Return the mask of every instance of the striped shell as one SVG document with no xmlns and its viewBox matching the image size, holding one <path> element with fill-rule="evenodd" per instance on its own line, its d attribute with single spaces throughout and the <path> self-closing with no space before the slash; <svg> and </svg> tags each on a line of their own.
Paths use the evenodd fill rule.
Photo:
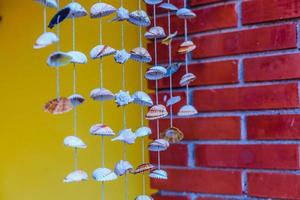
<svg viewBox="0 0 300 200">
<path fill-rule="evenodd" d="M 108 56 L 116 53 L 116 50 L 109 46 L 105 45 L 99 45 L 95 47 L 91 50 L 90 55 L 90 57 L 93 59 L 102 58 L 106 56 Z"/>
<path fill-rule="evenodd" d="M 168 114 L 168 113 L 165 106 L 163 105 L 153 105 L 155 106 L 151 107 L 146 116 L 146 119 L 149 120 L 154 120 L 163 118 L 167 116 Z"/>
<path fill-rule="evenodd" d="M 166 140 L 170 143 L 176 143 L 181 141 L 182 139 L 183 141 L 184 135 L 179 129 L 175 127 L 170 127 L 172 128 L 168 128 L 165 132 L 161 134 L 161 138 L 165 139 Z"/>
<path fill-rule="evenodd" d="M 44 109 L 44 111 L 49 113 L 57 115 L 58 114 L 62 114 L 71 111 L 73 107 L 69 99 L 62 97 L 58 99 L 54 99 L 45 104 Z"/>
<path fill-rule="evenodd" d="M 115 12 L 116 10 L 116 8 L 111 5 L 110 5 L 106 3 L 97 3 L 93 5 L 90 10 L 90 17 L 93 18 L 101 18 L 109 15 Z"/>
<path fill-rule="evenodd" d="M 97 88 L 93 90 L 92 90 L 90 94 L 90 96 L 93 100 L 98 101 L 107 101 L 111 100 L 115 98 L 115 95 L 110 91 L 104 88 Z"/>
<path fill-rule="evenodd" d="M 93 176 L 94 180 L 102 182 L 111 181 L 116 180 L 117 178 L 117 176 L 114 172 L 107 168 L 99 168 L 95 170 L 94 169 Z"/>
<path fill-rule="evenodd" d="M 193 107 L 195 106 L 189 105 L 185 105 L 181 107 L 178 113 L 178 116 L 190 116 L 195 115 L 199 112 Z"/>
<path fill-rule="evenodd" d="M 149 177 L 155 179 L 161 179 L 165 180 L 168 179 L 168 176 L 166 171 L 162 170 L 155 170 L 149 174 Z"/>
<path fill-rule="evenodd" d="M 191 52 L 196 49 L 196 45 L 191 41 L 186 41 L 181 44 L 179 50 L 178 48 L 178 53 L 181 54 L 186 54 L 190 52 Z"/>
<path fill-rule="evenodd" d="M 180 81 L 180 85 L 183 86 L 189 85 L 189 84 L 195 80 L 196 80 L 196 76 L 192 73 L 185 73 L 187 74 L 183 75 Z"/>
<path fill-rule="evenodd" d="M 88 180 L 88 176 L 86 172 L 81 170 L 77 170 L 75 171 L 74 171 L 67 175 L 67 176 L 64 180 L 65 183 L 78 182 L 82 181 L 86 181 Z"/>
<path fill-rule="evenodd" d="M 148 150 L 151 151 L 155 151 L 155 152 L 159 151 L 163 151 L 167 150 L 167 149 L 169 146 L 170 145 L 168 141 L 164 139 L 157 139 L 155 140 L 148 145 Z"/>
<path fill-rule="evenodd" d="M 149 68 L 145 75 L 145 78 L 149 80 L 159 80 L 165 77 L 166 72 L 167 74 L 167 69 L 165 67 L 159 66 L 154 66 L 150 68 Z"/>
<path fill-rule="evenodd" d="M 48 58 L 47 62 L 48 66 L 53 67 L 61 67 L 66 65 L 70 63 L 72 59 L 72 57 L 67 53 L 62 52 L 58 51 L 59 52 L 55 52 L 51 54 L 50 55 Z"/>
<path fill-rule="evenodd" d="M 93 125 L 90 129 L 91 136 L 92 135 L 107 136 L 114 136 L 115 134 L 111 128 L 103 124 L 97 124 Z"/>
<path fill-rule="evenodd" d="M 148 63 L 152 61 L 151 55 L 149 53 L 145 48 L 141 47 L 138 47 L 130 51 L 131 55 L 131 59 L 135 60 L 135 61 L 144 63 Z"/>
<path fill-rule="evenodd" d="M 33 47 L 34 49 L 38 49 L 43 48 L 58 42 L 59 40 L 59 39 L 55 33 L 50 32 L 46 32 L 41 35 L 40 35 L 36 41 L 34 46 Z"/>
<path fill-rule="evenodd" d="M 149 163 L 146 163 L 144 164 L 139 165 L 135 170 L 134 173 L 135 174 L 143 173 L 147 171 L 151 171 L 155 169 L 155 166 Z"/>
<path fill-rule="evenodd" d="M 129 14 L 129 18 L 128 21 L 133 24 L 138 26 L 145 27 L 150 26 L 151 24 L 151 22 L 146 12 L 142 10 L 137 10 L 135 11 L 134 11 Z"/>
</svg>

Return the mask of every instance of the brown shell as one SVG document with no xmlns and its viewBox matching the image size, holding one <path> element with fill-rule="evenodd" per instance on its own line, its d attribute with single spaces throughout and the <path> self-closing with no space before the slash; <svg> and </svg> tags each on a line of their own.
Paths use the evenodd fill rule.
<svg viewBox="0 0 300 200">
<path fill-rule="evenodd" d="M 170 142 L 170 143 L 174 143 L 179 142 L 184 139 L 184 135 L 178 128 L 174 127 L 169 127 L 171 128 L 168 128 L 165 132 L 161 134 L 161 137 Z"/>
<path fill-rule="evenodd" d="M 178 53 L 181 54 L 186 54 L 190 52 L 191 52 L 196 49 L 196 45 L 191 41 L 186 41 L 181 44 L 179 50 L 178 48 Z"/>
<path fill-rule="evenodd" d="M 145 163 L 140 165 L 134 170 L 133 174 L 137 174 L 146 172 L 147 171 L 151 171 L 155 169 L 155 166 L 149 163 Z"/>
<path fill-rule="evenodd" d="M 69 99 L 64 97 L 60 97 L 52 100 L 45 104 L 44 109 L 44 111 L 53 114 L 62 114 L 71 111 L 73 107 L 70 100 Z"/>
</svg>

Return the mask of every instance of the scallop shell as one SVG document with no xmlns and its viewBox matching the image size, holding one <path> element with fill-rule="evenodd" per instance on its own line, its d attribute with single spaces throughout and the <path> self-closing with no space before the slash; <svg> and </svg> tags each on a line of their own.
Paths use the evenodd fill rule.
<svg viewBox="0 0 300 200">
<path fill-rule="evenodd" d="M 128 21 L 133 24 L 139 26 L 146 27 L 151 25 L 151 22 L 146 12 L 142 10 L 138 10 L 134 11 L 129 14 L 129 18 Z"/>
<path fill-rule="evenodd" d="M 176 6 L 170 3 L 163 3 L 159 5 L 159 7 L 167 10 L 173 11 L 177 11 L 178 9 Z"/>
<path fill-rule="evenodd" d="M 179 96 L 174 96 L 176 97 L 172 97 L 168 100 L 166 105 L 169 106 L 173 105 L 181 101 L 181 97 Z"/>
<path fill-rule="evenodd" d="M 127 161 L 122 160 L 118 162 L 115 166 L 115 167 L 114 171 L 117 176 L 121 176 L 126 174 L 128 173 L 132 173 L 133 171 L 133 166 Z"/>
<path fill-rule="evenodd" d="M 181 141 L 182 139 L 183 141 L 184 135 L 178 128 L 174 127 L 171 127 L 169 128 L 162 134 L 161 133 L 161 137 L 168 141 L 170 143 L 176 143 Z"/>
<path fill-rule="evenodd" d="M 38 49 L 46 47 L 50 45 L 58 42 L 59 40 L 59 39 L 55 33 L 50 32 L 46 32 L 41 35 L 40 35 L 36 41 L 34 46 L 33 47 L 34 49 Z"/>
<path fill-rule="evenodd" d="M 116 18 L 115 16 L 111 21 L 121 21 L 128 20 L 129 18 L 129 11 L 126 9 L 122 7 L 121 7 L 117 10 L 116 14 Z"/>
<path fill-rule="evenodd" d="M 146 195 L 140 195 L 136 197 L 135 200 L 155 200 L 151 197 Z"/>
<path fill-rule="evenodd" d="M 187 74 L 183 75 L 180 81 L 180 85 L 183 86 L 184 86 L 188 85 L 196 79 L 196 76 L 194 74 L 190 73 L 185 73 Z"/>
<path fill-rule="evenodd" d="M 93 125 L 90 129 L 90 131 L 91 135 L 104 136 L 114 136 L 115 134 L 111 128 L 103 124 L 97 124 Z"/>
<path fill-rule="evenodd" d="M 124 48 L 123 50 L 117 51 L 116 52 L 114 56 L 115 61 L 120 64 L 123 64 L 128 61 L 128 60 L 131 56 L 131 54 L 129 54 Z"/>
<path fill-rule="evenodd" d="M 133 102 L 133 98 L 130 96 L 129 91 L 124 91 L 120 90 L 120 92 L 118 92 L 115 96 L 115 101 L 118 107 L 123 106 L 125 106 L 132 102 Z"/>
<path fill-rule="evenodd" d="M 139 165 L 135 170 L 134 173 L 135 174 L 143 173 L 147 171 L 151 171 L 155 169 L 155 166 L 149 163 L 146 163 L 144 164 Z"/>
<path fill-rule="evenodd" d="M 151 55 L 149 53 L 145 48 L 141 47 L 138 47 L 130 51 L 131 55 L 131 59 L 135 60 L 135 61 L 144 63 L 148 63 L 152 61 Z"/>
<path fill-rule="evenodd" d="M 66 65 L 70 63 L 72 59 L 72 58 L 69 54 L 62 52 L 55 52 L 51 54 L 50 55 L 48 58 L 47 62 L 48 66 L 53 67 L 61 67 Z"/>
<path fill-rule="evenodd" d="M 178 116 L 190 116 L 195 115 L 199 112 L 191 105 L 183 105 L 185 106 L 181 107 L 178 113 Z"/>
<path fill-rule="evenodd" d="M 153 5 L 159 4 L 164 0 L 144 0 L 146 4 Z"/>
<path fill-rule="evenodd" d="M 167 71 L 165 75 L 165 77 L 169 77 L 178 71 L 181 66 L 181 64 L 179 63 L 174 63 L 170 65 L 166 68 L 167 70 Z"/>
<path fill-rule="evenodd" d="M 72 2 L 70 3 L 65 7 L 70 8 L 70 12 L 67 17 L 67 18 L 71 18 L 76 17 L 74 18 L 83 17 L 87 15 L 87 12 L 84 7 L 80 4 L 76 2 Z"/>
<path fill-rule="evenodd" d="M 148 150 L 151 151 L 163 151 L 167 150 L 167 149 L 169 146 L 170 145 L 168 141 L 164 139 L 157 139 L 155 140 L 148 145 Z"/>
<path fill-rule="evenodd" d="M 99 168 L 95 170 L 94 169 L 93 176 L 94 180 L 103 182 L 116 180 L 117 179 L 117 175 L 114 172 L 107 168 Z"/>
<path fill-rule="evenodd" d="M 37 2 L 41 4 L 50 8 L 58 8 L 58 4 L 57 4 L 56 0 L 34 0 Z"/>
<path fill-rule="evenodd" d="M 109 46 L 105 45 L 99 45 L 95 47 L 91 50 L 90 55 L 92 59 L 103 58 L 103 57 L 111 55 L 116 53 L 116 50 Z"/>
<path fill-rule="evenodd" d="M 132 95 L 133 103 L 143 106 L 145 106 L 149 107 L 153 105 L 153 101 L 152 100 L 148 94 L 142 91 L 138 91 L 136 92 Z"/>
<path fill-rule="evenodd" d="M 93 5 L 90 10 L 90 17 L 93 18 L 101 18 L 109 15 L 115 12 L 116 10 L 116 8 L 111 5 L 110 5 L 106 3 L 97 3 Z"/>
<path fill-rule="evenodd" d="M 134 144 L 135 142 L 136 137 L 134 133 L 133 133 L 131 129 L 125 129 L 120 131 L 118 136 L 112 139 L 112 141 L 121 141 L 128 144 Z"/>
<path fill-rule="evenodd" d="M 69 99 L 62 97 L 61 98 L 55 99 L 52 100 L 47 103 L 46 104 L 44 107 L 44 111 L 53 114 L 62 114 L 71 111 L 73 107 Z"/>
<path fill-rule="evenodd" d="M 71 62 L 72 63 L 82 64 L 86 64 L 87 62 L 87 58 L 84 53 L 77 51 L 71 51 L 66 54 L 68 54 L 72 57 Z"/>
<path fill-rule="evenodd" d="M 68 147 L 77 148 L 87 148 L 86 144 L 79 138 L 75 136 L 69 136 L 65 138 L 64 141 L 64 145 Z"/>
<path fill-rule="evenodd" d="M 191 10 L 186 8 L 182 8 L 178 10 L 177 10 L 176 14 L 179 18 L 184 19 L 191 19 L 196 17 L 196 14 Z"/>
<path fill-rule="evenodd" d="M 83 103 L 85 100 L 83 96 L 79 94 L 74 94 L 69 97 L 68 98 L 73 106 L 73 107 L 83 104 Z"/>
<path fill-rule="evenodd" d="M 166 73 L 167 73 L 167 69 L 165 67 L 159 66 L 154 66 L 150 68 L 149 68 L 145 75 L 145 78 L 149 80 L 158 80 L 164 78 Z"/>
<path fill-rule="evenodd" d="M 191 41 L 186 41 L 181 44 L 179 50 L 178 48 L 178 53 L 181 54 L 186 54 L 190 52 L 191 52 L 196 49 L 196 45 Z"/>
<path fill-rule="evenodd" d="M 92 90 L 90 94 L 90 96 L 93 100 L 98 101 L 107 101 L 111 100 L 115 98 L 115 95 L 110 91 L 104 88 L 97 88 L 93 90 Z"/>
<path fill-rule="evenodd" d="M 144 137 L 152 134 L 152 132 L 150 128 L 145 126 L 138 128 L 135 132 L 136 137 Z"/>
<path fill-rule="evenodd" d="M 167 116 L 168 114 L 168 113 L 165 106 L 163 105 L 153 105 L 155 106 L 151 107 L 146 116 L 146 119 L 149 120 L 154 120 L 163 118 Z"/>
<path fill-rule="evenodd" d="M 81 170 L 77 170 L 73 172 L 72 172 L 69 174 L 67 176 L 64 180 L 65 183 L 78 182 L 82 181 L 86 181 L 88 180 L 88 176 L 86 172 Z"/>
<path fill-rule="evenodd" d="M 170 45 L 173 39 L 173 38 L 177 36 L 178 32 L 177 31 L 175 32 L 174 33 L 169 35 L 164 39 L 161 41 L 161 43 L 168 46 L 169 45 Z"/>
<path fill-rule="evenodd" d="M 158 39 L 163 38 L 166 36 L 165 32 L 163 28 L 159 26 L 154 26 L 156 27 L 152 27 L 145 33 L 144 37 L 145 35 L 145 38 L 150 39 L 156 39 L 154 38 Z"/>
<path fill-rule="evenodd" d="M 168 176 L 166 171 L 162 170 L 155 170 L 149 174 L 149 177 L 155 179 L 161 179 L 165 180 L 168 179 Z"/>
</svg>

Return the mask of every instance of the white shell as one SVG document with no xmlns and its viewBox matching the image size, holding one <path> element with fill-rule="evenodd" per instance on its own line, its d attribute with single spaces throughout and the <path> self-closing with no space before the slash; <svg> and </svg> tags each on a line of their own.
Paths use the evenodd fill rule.
<svg viewBox="0 0 300 200">
<path fill-rule="evenodd" d="M 157 139 L 155 140 L 148 145 L 148 150 L 151 151 L 163 151 L 167 150 L 167 149 L 169 146 L 170 145 L 168 141 L 164 139 Z"/>
<path fill-rule="evenodd" d="M 136 197 L 135 200 L 153 200 L 153 198 L 149 196 L 145 195 L 140 195 Z"/>
<path fill-rule="evenodd" d="M 118 106 L 125 106 L 132 102 L 133 102 L 133 100 L 129 93 L 129 91 L 124 91 L 120 90 L 116 95 L 115 93 L 115 101 Z"/>
<path fill-rule="evenodd" d="M 144 137 L 149 135 L 153 133 L 152 132 L 150 128 L 145 126 L 143 127 L 138 128 L 135 132 L 136 137 Z"/>
<path fill-rule="evenodd" d="M 66 65 L 70 63 L 72 59 L 72 58 L 69 54 L 62 52 L 55 52 L 51 54 L 48 58 L 47 62 L 48 66 L 53 67 L 61 67 Z"/>
<path fill-rule="evenodd" d="M 177 31 L 169 35 L 164 39 L 160 42 L 165 45 L 170 45 L 173 39 L 173 38 L 177 36 L 178 32 Z"/>
<path fill-rule="evenodd" d="M 116 50 L 109 46 L 103 45 L 98 45 L 92 49 L 90 53 L 91 58 L 94 59 L 100 58 L 114 54 L 116 51 Z"/>
<path fill-rule="evenodd" d="M 173 11 L 177 11 L 178 9 L 176 6 L 170 3 L 163 3 L 159 5 L 159 7 L 165 9 Z"/>
<path fill-rule="evenodd" d="M 112 141 L 121 141 L 128 144 L 134 144 L 135 142 L 136 136 L 132 131 L 131 129 L 125 129 L 120 131 L 118 136 L 112 139 Z"/>
<path fill-rule="evenodd" d="M 77 182 L 84 181 L 88 180 L 88 176 L 86 172 L 81 170 L 78 170 L 74 171 L 67 175 L 67 176 L 64 180 L 65 183 Z"/>
<path fill-rule="evenodd" d="M 178 113 L 178 116 L 190 116 L 195 115 L 199 112 L 193 107 L 195 106 L 189 105 L 185 105 L 181 107 Z"/>
<path fill-rule="evenodd" d="M 71 62 L 73 63 L 82 64 L 86 64 L 87 62 L 87 58 L 84 53 L 77 51 L 71 51 L 66 54 L 68 54 L 72 57 Z"/>
<path fill-rule="evenodd" d="M 168 115 L 168 111 L 167 111 L 165 106 L 163 105 L 155 105 L 151 107 L 146 116 L 146 119 L 149 120 L 155 120 L 163 118 L 167 116 Z"/>
<path fill-rule="evenodd" d="M 129 18 L 129 11 L 126 9 L 122 7 L 120 7 L 116 12 L 116 17 L 111 20 L 112 21 L 121 21 L 128 20 Z"/>
<path fill-rule="evenodd" d="M 146 4 L 153 5 L 159 4 L 163 1 L 161 0 L 144 0 Z"/>
<path fill-rule="evenodd" d="M 107 136 L 114 136 L 115 134 L 111 128 L 103 124 L 97 124 L 93 125 L 90 129 L 91 136 L 92 135 Z"/>
<path fill-rule="evenodd" d="M 45 6 L 52 8 L 58 8 L 58 4 L 57 4 L 56 0 L 34 0 L 37 2 Z"/>
<path fill-rule="evenodd" d="M 158 80 L 164 78 L 166 73 L 167 73 L 167 69 L 165 67 L 159 66 L 154 66 L 150 68 L 149 68 L 145 75 L 145 78 L 149 80 Z"/>
<path fill-rule="evenodd" d="M 132 95 L 133 101 L 133 103 L 143 106 L 145 106 L 149 107 L 153 105 L 153 101 L 152 100 L 148 94 L 142 91 L 138 91 L 136 92 Z"/>
<path fill-rule="evenodd" d="M 115 12 L 116 10 L 116 8 L 111 5 L 110 5 L 106 3 L 97 3 L 93 5 L 90 10 L 90 14 L 91 18 L 99 18 L 107 16 Z"/>
<path fill-rule="evenodd" d="M 68 147 L 79 148 L 87 148 L 86 144 L 79 138 L 75 136 L 67 136 L 64 140 L 64 145 Z"/>
<path fill-rule="evenodd" d="M 134 11 L 129 14 L 129 18 L 128 21 L 135 25 L 139 26 L 146 27 L 151 25 L 151 21 L 150 21 L 149 17 L 145 11 L 141 10 L 138 10 Z"/>
<path fill-rule="evenodd" d="M 185 73 L 187 74 L 183 75 L 180 81 L 180 85 L 183 86 L 184 86 L 188 85 L 196 79 L 196 76 L 194 74 L 190 73 Z"/>
<path fill-rule="evenodd" d="M 123 63 L 127 62 L 131 55 L 132 54 L 129 54 L 124 48 L 123 50 L 117 51 L 116 52 L 114 56 L 115 61 L 120 64 L 125 64 Z"/>
<path fill-rule="evenodd" d="M 159 169 L 152 171 L 149 175 L 150 178 L 159 179 L 164 179 L 164 180 L 168 179 L 168 177 L 167 172 L 163 170 L 157 170 Z"/>
<path fill-rule="evenodd" d="M 168 100 L 166 105 L 169 106 L 173 105 L 181 101 L 181 97 L 180 96 L 176 96 L 174 97 L 173 97 Z"/>
<path fill-rule="evenodd" d="M 95 170 L 94 169 L 93 176 L 94 180 L 103 182 L 116 180 L 117 179 L 117 175 L 114 172 L 107 168 L 99 168 Z"/>
<path fill-rule="evenodd" d="M 92 90 L 90 94 L 90 96 L 93 100 L 98 101 L 106 101 L 111 100 L 115 98 L 115 95 L 110 91 L 104 88 L 97 88 L 93 90 Z"/>
<path fill-rule="evenodd" d="M 74 107 L 82 104 L 85 100 L 83 96 L 79 94 L 74 94 L 68 97 L 68 98 L 73 106 Z"/>
<path fill-rule="evenodd" d="M 158 38 L 156 39 L 164 38 L 166 36 L 165 32 L 163 28 L 159 26 L 154 26 L 156 27 L 152 27 L 145 33 L 144 37 L 145 35 L 145 38 L 149 39 L 153 39 Z"/>
<path fill-rule="evenodd" d="M 135 60 L 135 61 L 144 63 L 148 63 L 152 61 L 151 55 L 149 53 L 145 48 L 141 47 L 138 47 L 130 51 L 131 55 L 131 59 Z"/>
<path fill-rule="evenodd" d="M 87 12 L 84 7 L 80 4 L 76 2 L 73 2 L 69 3 L 66 7 L 70 8 L 70 12 L 68 16 L 67 17 L 67 18 L 71 18 L 76 17 L 76 18 L 81 17 L 83 17 L 87 15 Z"/>
<path fill-rule="evenodd" d="M 46 32 L 41 35 L 40 35 L 36 41 L 34 46 L 33 47 L 34 49 L 38 49 L 46 47 L 50 45 L 58 42 L 59 40 L 59 39 L 55 33 L 50 32 Z"/>
<path fill-rule="evenodd" d="M 115 167 L 114 171 L 117 176 L 121 176 L 127 174 L 125 173 L 133 172 L 133 166 L 127 161 L 122 160 L 118 162 L 115 166 Z"/>
<path fill-rule="evenodd" d="M 196 17 L 196 14 L 192 11 L 190 9 L 184 8 L 180 8 L 182 9 L 177 10 L 176 14 L 179 18 L 186 19 L 191 19 Z"/>
</svg>

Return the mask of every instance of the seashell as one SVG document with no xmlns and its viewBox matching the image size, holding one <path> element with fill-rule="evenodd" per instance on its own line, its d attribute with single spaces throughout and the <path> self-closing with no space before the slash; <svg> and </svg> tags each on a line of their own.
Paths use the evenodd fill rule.
<svg viewBox="0 0 300 200">
<path fill-rule="evenodd" d="M 37 2 L 41 4 L 50 8 L 58 8 L 58 4 L 57 4 L 56 0 L 34 0 Z"/>
<path fill-rule="evenodd" d="M 180 63 L 174 63 L 170 65 L 166 68 L 167 70 L 167 71 L 165 75 L 165 77 L 169 77 L 178 71 L 181 65 Z"/>
<path fill-rule="evenodd" d="M 162 170 L 157 169 L 159 170 L 155 170 L 149 174 L 150 179 L 151 178 L 158 179 L 164 179 L 164 180 L 168 179 L 168 176 L 166 171 Z"/>
<path fill-rule="evenodd" d="M 97 124 L 93 125 L 90 129 L 90 133 L 93 135 L 102 136 L 114 136 L 115 134 L 111 128 L 103 124 Z"/>
<path fill-rule="evenodd" d="M 145 78 L 149 80 L 158 80 L 164 78 L 166 73 L 167 73 L 167 71 L 165 67 L 159 66 L 154 66 L 150 68 L 149 68 L 145 75 Z"/>
<path fill-rule="evenodd" d="M 114 172 L 107 168 L 100 168 L 96 169 L 93 173 L 93 178 L 97 181 L 105 182 L 108 181 L 112 181 L 117 179 L 117 175 Z"/>
<path fill-rule="evenodd" d="M 173 11 L 177 11 L 178 9 L 176 6 L 170 3 L 163 3 L 159 5 L 159 7 L 167 10 Z"/>
<path fill-rule="evenodd" d="M 70 18 L 74 18 L 73 17 L 77 18 L 79 17 L 83 17 L 87 15 L 87 12 L 84 7 L 77 2 L 73 2 L 69 3 L 66 7 L 69 7 L 70 8 L 70 12 L 68 16 L 66 17 Z"/>
<path fill-rule="evenodd" d="M 153 105 L 153 101 L 152 100 L 148 94 L 142 91 L 138 91 L 136 92 L 132 95 L 133 103 L 143 106 L 145 106 L 149 107 Z"/>
<path fill-rule="evenodd" d="M 82 64 L 86 64 L 87 62 L 87 57 L 82 52 L 76 51 L 71 51 L 66 54 L 68 54 L 72 57 L 71 62 L 72 63 Z"/>
<path fill-rule="evenodd" d="M 87 148 L 86 144 L 79 138 L 75 136 L 69 136 L 65 138 L 64 141 L 64 145 L 68 147 L 79 148 Z"/>
<path fill-rule="evenodd" d="M 59 40 L 59 39 L 55 33 L 50 32 L 46 32 L 41 35 L 40 35 L 36 41 L 34 46 L 33 47 L 34 49 L 38 49 L 46 47 L 50 45 L 58 42 Z"/>
<path fill-rule="evenodd" d="M 53 67 L 61 67 L 66 65 L 70 63 L 72 59 L 72 58 L 69 54 L 62 52 L 58 52 L 60 51 L 56 52 L 55 52 L 51 54 L 50 55 L 48 58 L 47 62 L 48 66 Z"/>
<path fill-rule="evenodd" d="M 46 104 L 44 107 L 44 111 L 53 114 L 62 114 L 71 111 L 73 107 L 69 99 L 62 97 L 61 98 L 55 99 L 52 100 L 47 103 Z"/>
<path fill-rule="evenodd" d="M 191 105 L 185 105 L 181 107 L 178 113 L 178 116 L 190 116 L 195 115 L 199 112 Z"/>
<path fill-rule="evenodd" d="M 111 5 L 110 5 L 106 3 L 97 3 L 93 5 L 90 10 L 90 17 L 93 18 L 101 18 L 109 15 L 115 12 L 116 10 L 116 8 Z"/>
<path fill-rule="evenodd" d="M 188 85 L 196 79 L 196 76 L 194 74 L 190 73 L 185 73 L 187 74 L 183 75 L 180 81 L 180 85 L 183 86 L 184 86 Z"/>
<path fill-rule="evenodd" d="M 163 28 L 159 26 L 154 26 L 156 27 L 152 27 L 145 33 L 144 37 L 145 35 L 145 38 L 150 39 L 156 39 L 154 38 L 158 39 L 163 38 L 166 36 L 165 32 Z"/>
<path fill-rule="evenodd" d="M 129 11 L 126 9 L 122 7 L 121 7 L 117 10 L 116 15 L 116 17 L 111 20 L 111 22 L 116 21 L 121 21 L 128 20 L 129 18 Z"/>
<path fill-rule="evenodd" d="M 155 200 L 151 197 L 146 195 L 140 195 L 136 197 L 135 200 Z"/>
<path fill-rule="evenodd" d="M 139 165 L 135 170 L 134 173 L 135 174 L 143 173 L 147 171 L 151 171 L 155 169 L 155 166 L 149 163 L 146 163 L 144 164 Z"/>
<path fill-rule="evenodd" d="M 166 105 L 169 106 L 173 105 L 181 101 L 181 97 L 179 96 L 174 96 L 176 97 L 172 97 L 168 100 Z"/>
<path fill-rule="evenodd" d="M 138 26 L 145 27 L 150 26 L 151 24 L 151 22 L 146 12 L 142 10 L 137 10 L 135 11 L 134 11 L 129 14 L 129 18 L 128 21 L 133 24 Z"/>
<path fill-rule="evenodd" d="M 176 143 L 181 141 L 182 139 L 183 141 L 184 135 L 178 128 L 174 127 L 171 127 L 169 128 L 162 134 L 161 133 L 161 137 L 168 141 L 170 143 Z"/>
<path fill-rule="evenodd" d="M 88 180 L 88 176 L 86 172 L 81 170 L 77 170 L 73 172 L 72 172 L 69 174 L 67 176 L 64 180 L 65 183 L 78 182 L 82 181 L 86 181 Z"/>
<path fill-rule="evenodd" d="M 146 116 L 146 119 L 149 120 L 154 120 L 163 118 L 167 116 L 168 114 L 168 113 L 165 106 L 163 105 L 153 105 L 155 106 L 151 107 Z"/>
<path fill-rule="evenodd" d="M 161 43 L 168 46 L 168 44 L 169 46 L 172 41 L 174 37 L 176 37 L 178 32 L 177 31 L 175 32 L 174 33 L 169 35 L 164 39 L 161 41 Z"/>
<path fill-rule="evenodd" d="M 153 5 L 159 4 L 164 0 L 144 0 L 146 4 Z"/>
<path fill-rule="evenodd" d="M 118 106 L 118 107 L 123 106 L 125 106 L 132 102 L 133 102 L 133 98 L 130 96 L 129 91 L 124 91 L 120 90 L 120 92 L 115 95 L 115 101 Z"/>
<path fill-rule="evenodd" d="M 93 90 L 92 90 L 90 94 L 90 96 L 93 100 L 98 101 L 106 101 L 111 100 L 115 98 L 115 95 L 110 91 L 104 88 L 97 88 Z"/>
<path fill-rule="evenodd" d="M 131 55 L 131 59 L 135 60 L 135 61 L 144 63 L 148 63 L 152 61 L 151 55 L 149 53 L 145 48 L 141 47 L 138 47 L 130 51 Z"/>
<path fill-rule="evenodd" d="M 121 141 L 128 144 L 134 144 L 135 142 L 136 137 L 134 133 L 133 133 L 131 129 L 125 129 L 120 131 L 118 136 L 112 139 L 112 141 Z"/>
<path fill-rule="evenodd" d="M 153 133 L 152 132 L 150 128 L 145 126 L 138 128 L 135 132 L 136 137 L 144 137 L 149 135 Z"/>
<path fill-rule="evenodd" d="M 126 174 L 128 173 L 132 173 L 133 171 L 133 166 L 127 161 L 122 160 L 118 162 L 115 166 L 115 167 L 114 171 L 117 176 L 121 176 Z"/>
<path fill-rule="evenodd" d="M 178 10 L 177 10 L 176 14 L 179 18 L 184 19 L 191 19 L 196 17 L 196 14 L 191 10 L 186 8 L 182 8 Z"/>
<path fill-rule="evenodd" d="M 169 142 L 167 140 L 163 139 L 157 139 L 155 140 L 148 145 L 148 150 L 151 151 L 163 151 L 167 150 L 167 149 L 169 146 Z"/>
<path fill-rule="evenodd" d="M 186 54 L 190 52 L 191 52 L 196 49 L 196 45 L 191 41 L 186 41 L 181 44 L 179 50 L 178 48 L 178 53 L 181 54 Z"/>
<path fill-rule="evenodd" d="M 85 100 L 83 96 L 78 94 L 74 94 L 69 97 L 68 98 L 73 106 L 74 107 L 82 104 Z"/>
<path fill-rule="evenodd" d="M 95 47 L 91 50 L 90 55 L 92 59 L 102 58 L 106 56 L 112 55 L 112 54 L 116 53 L 116 50 L 109 46 L 105 45 L 99 45 Z"/>
<path fill-rule="evenodd" d="M 129 54 L 124 48 L 123 50 L 117 51 L 116 52 L 114 56 L 115 61 L 120 64 L 125 64 L 123 63 L 127 62 L 131 55 L 132 54 Z"/>
</svg>

